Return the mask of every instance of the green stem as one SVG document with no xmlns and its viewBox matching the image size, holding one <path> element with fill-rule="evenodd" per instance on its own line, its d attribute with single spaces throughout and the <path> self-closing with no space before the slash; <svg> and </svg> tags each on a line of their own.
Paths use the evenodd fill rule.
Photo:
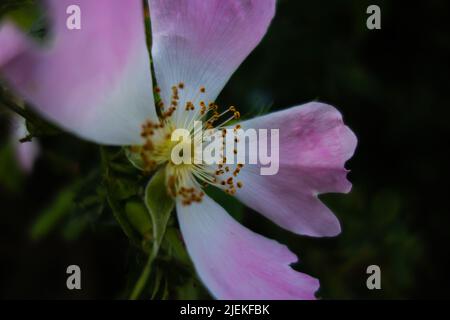
<svg viewBox="0 0 450 320">
<path fill-rule="evenodd" d="M 140 296 L 146 284 L 151 272 L 151 266 L 153 262 L 154 258 L 154 254 L 152 252 L 149 256 L 145 266 L 138 280 L 135 285 L 131 295 L 130 296 L 130 300 L 137 300 Z"/>
<path fill-rule="evenodd" d="M 28 118 L 30 118 L 25 109 L 13 103 L 2 94 L 4 93 L 0 91 L 0 94 L 1 102 L 5 107 L 9 109 L 13 112 L 21 116 L 27 120 L 31 120 Z"/>
<path fill-rule="evenodd" d="M 36 129 L 38 130 L 39 134 L 44 135 L 52 135 L 59 134 L 60 130 L 53 125 L 46 121 L 41 119 L 38 115 L 31 111 L 28 106 L 23 107 L 23 106 L 18 105 L 2 87 L 0 87 L 0 105 L 21 116 Z M 32 137 L 36 135 L 32 131 L 31 134 L 27 137 L 20 142 L 22 142 L 31 140 Z"/>
</svg>

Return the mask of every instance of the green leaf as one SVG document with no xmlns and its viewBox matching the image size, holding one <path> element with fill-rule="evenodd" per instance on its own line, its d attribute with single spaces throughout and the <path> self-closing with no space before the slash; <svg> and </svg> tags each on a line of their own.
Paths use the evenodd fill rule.
<svg viewBox="0 0 450 320">
<path fill-rule="evenodd" d="M 113 196 L 116 200 L 126 200 L 138 194 L 139 192 L 139 186 L 138 182 L 127 177 L 123 177 L 118 175 L 111 175 L 107 178 L 108 190 L 108 194 Z"/>
<path fill-rule="evenodd" d="M 157 294 L 160 289 L 162 280 L 163 280 L 163 276 L 162 272 L 158 272 L 157 270 L 156 275 L 154 281 L 153 288 L 151 296 L 151 300 L 154 300 L 157 296 Z"/>
<path fill-rule="evenodd" d="M 174 208 L 174 201 L 167 192 L 165 185 L 165 171 L 164 168 L 158 171 L 152 178 L 148 184 L 145 191 L 145 202 L 152 221 L 153 229 L 153 249 L 151 254 L 156 257 L 161 243 L 164 236 L 171 213 Z"/>
<path fill-rule="evenodd" d="M 116 220 L 126 235 L 136 247 L 141 247 L 142 239 L 137 229 L 133 227 L 127 216 L 126 207 L 127 202 L 139 195 L 140 182 L 136 180 L 133 180 L 130 176 L 117 171 L 112 168 L 111 164 L 114 160 L 118 160 L 123 153 L 115 148 L 100 147 L 101 164 L 103 175 L 103 181 L 106 192 L 107 201 Z"/>
<path fill-rule="evenodd" d="M 43 211 L 37 220 L 33 225 L 30 232 L 32 239 L 37 240 L 41 239 L 49 233 L 64 217 L 70 213 L 73 206 L 73 202 L 75 195 L 72 187 L 69 188 L 61 192 L 51 205 Z"/>
<path fill-rule="evenodd" d="M 21 188 L 24 178 L 23 174 L 20 170 L 17 165 L 17 161 L 14 154 L 13 147 L 11 143 L 7 143 L 7 144 L 0 146 L 0 186 L 11 192 L 19 192 Z"/>
<path fill-rule="evenodd" d="M 106 187 L 107 189 L 107 199 L 108 203 L 117 222 L 118 222 L 126 236 L 128 237 L 135 246 L 140 247 L 141 242 L 139 236 L 130 223 L 127 218 L 125 208 L 119 200 L 113 196 L 114 192 L 110 190 L 111 186 L 107 183 Z"/>
<path fill-rule="evenodd" d="M 130 163 L 137 169 L 141 171 L 145 171 L 144 170 L 145 165 L 142 158 L 139 153 L 133 152 L 132 152 L 130 148 L 125 148 L 125 154 Z"/>
<path fill-rule="evenodd" d="M 140 201 L 136 200 L 132 200 L 127 202 L 125 206 L 125 212 L 129 222 L 139 233 L 145 237 L 146 235 L 151 234 L 152 230 L 152 221 L 148 213 L 146 206 Z"/>
<path fill-rule="evenodd" d="M 191 261 L 181 237 L 180 233 L 178 229 L 174 227 L 170 227 L 166 229 L 166 234 L 164 238 L 163 248 L 171 258 L 175 258 L 183 264 L 191 267 Z"/>
<path fill-rule="evenodd" d="M 199 285 L 197 283 L 196 279 L 192 278 L 189 278 L 183 285 L 179 286 L 176 288 L 177 296 L 177 300 L 196 300 L 201 298 L 200 295 Z"/>
<path fill-rule="evenodd" d="M 78 239 L 82 233 L 86 230 L 90 223 L 90 218 L 88 214 L 82 214 L 84 215 L 74 217 L 67 222 L 65 223 L 60 232 L 62 237 L 67 241 L 74 241 Z"/>
<path fill-rule="evenodd" d="M 0 5 L 0 18 L 3 18 L 4 15 L 8 15 L 8 17 L 25 29 L 26 27 L 28 30 L 33 22 L 33 19 L 37 19 L 38 8 L 33 0 L 2 0 L 2 2 Z"/>
</svg>

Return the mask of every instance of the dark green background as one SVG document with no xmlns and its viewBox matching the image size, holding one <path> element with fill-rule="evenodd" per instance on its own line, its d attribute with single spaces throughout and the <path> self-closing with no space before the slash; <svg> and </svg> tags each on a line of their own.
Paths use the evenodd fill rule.
<svg viewBox="0 0 450 320">
<path fill-rule="evenodd" d="M 276 17 L 266 37 L 233 77 L 220 97 L 221 103 L 237 105 L 244 113 L 255 114 L 262 108 L 280 109 L 317 99 L 337 106 L 344 116 L 345 121 L 356 133 L 359 143 L 356 153 L 347 166 L 351 171 L 349 177 L 355 187 L 349 195 L 322 195 L 342 222 L 343 232 L 338 238 L 318 239 L 296 236 L 280 229 L 257 214 L 248 210 L 239 218 L 250 228 L 285 243 L 300 256 L 302 262 L 298 268 L 322 280 L 320 296 L 327 299 L 344 298 L 448 298 L 449 240 L 450 217 L 448 207 L 450 106 L 448 72 L 450 41 L 447 28 L 450 12 L 448 1 L 384 1 L 280 0 Z M 121 298 L 142 261 L 106 208 L 99 219 L 75 210 L 52 232 L 40 241 L 30 240 L 30 229 L 37 218 L 65 188 L 86 175 L 99 161 L 98 147 L 67 136 L 46 137 L 41 139 L 44 151 L 32 175 L 28 177 L 21 176 L 6 153 L 7 113 L 1 108 L 0 205 L 0 298 Z M 65 287 L 65 268 L 70 264 L 79 264 L 83 271 L 83 291 L 70 293 Z M 370 31 L 366 28 L 366 7 L 376 3 L 382 8 L 382 30 Z M 366 287 L 366 267 L 372 264 L 380 265 L 382 273 L 382 290 L 369 291 Z M 95 192 L 95 176 L 92 189 L 83 193 Z"/>
</svg>

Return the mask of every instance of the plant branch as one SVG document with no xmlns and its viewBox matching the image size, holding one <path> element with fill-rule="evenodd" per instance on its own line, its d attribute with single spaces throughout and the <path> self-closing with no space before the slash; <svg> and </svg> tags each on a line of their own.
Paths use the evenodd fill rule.
<svg viewBox="0 0 450 320">
<path fill-rule="evenodd" d="M 25 119 L 27 123 L 27 126 L 30 132 L 29 136 L 24 139 L 27 141 L 35 136 L 43 136 L 54 135 L 62 132 L 52 124 L 42 119 L 37 115 L 33 111 L 26 107 L 25 108 L 17 104 L 11 97 L 5 89 L 0 86 L 0 105 L 2 105 L 11 111 L 19 115 Z"/>
<path fill-rule="evenodd" d="M 150 253 L 148 257 L 148 259 L 140 276 L 138 280 L 135 285 L 131 295 L 130 296 L 130 300 L 137 300 L 140 296 L 146 284 L 151 272 L 151 266 L 153 262 L 154 258 L 154 254 Z"/>
</svg>

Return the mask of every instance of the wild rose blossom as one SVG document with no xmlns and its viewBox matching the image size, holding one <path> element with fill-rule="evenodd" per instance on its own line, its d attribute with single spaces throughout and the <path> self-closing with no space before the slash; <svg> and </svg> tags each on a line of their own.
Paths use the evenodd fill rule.
<svg viewBox="0 0 450 320">
<path fill-rule="evenodd" d="M 72 0 L 48 0 L 47 4 L 51 19 L 51 40 L 43 46 L 36 45 L 8 22 L 0 31 L 0 71 L 11 87 L 30 102 L 42 115 L 82 138 L 105 145 L 130 146 L 148 169 L 165 167 L 168 191 L 173 195 L 182 234 L 199 276 L 214 296 L 221 299 L 314 299 L 319 286 L 319 281 L 290 267 L 298 259 L 287 247 L 250 231 L 227 214 L 224 209 L 201 190 L 204 183 L 216 185 L 284 228 L 297 234 L 312 236 L 334 236 L 340 233 L 340 222 L 316 196 L 328 192 L 350 192 L 351 185 L 346 178 L 345 162 L 354 154 L 356 138 L 350 129 L 344 125 L 340 113 L 332 106 L 314 102 L 238 123 L 243 128 L 275 128 L 280 130 L 280 159 L 278 175 L 260 176 L 259 165 L 212 168 L 206 165 L 173 165 L 169 157 L 172 146 L 167 138 L 176 127 L 190 130 L 193 120 L 203 119 L 207 127 L 220 122 L 214 101 L 232 74 L 263 37 L 275 13 L 275 0 L 149 0 L 152 31 L 151 57 L 153 62 L 160 101 L 155 105 L 141 1 L 103 0 L 77 0 L 82 12 L 82 30 L 68 30 L 66 26 L 66 10 Z M 236 109 L 228 107 L 221 127 L 226 127 L 228 117 L 239 118 Z"/>
</svg>

